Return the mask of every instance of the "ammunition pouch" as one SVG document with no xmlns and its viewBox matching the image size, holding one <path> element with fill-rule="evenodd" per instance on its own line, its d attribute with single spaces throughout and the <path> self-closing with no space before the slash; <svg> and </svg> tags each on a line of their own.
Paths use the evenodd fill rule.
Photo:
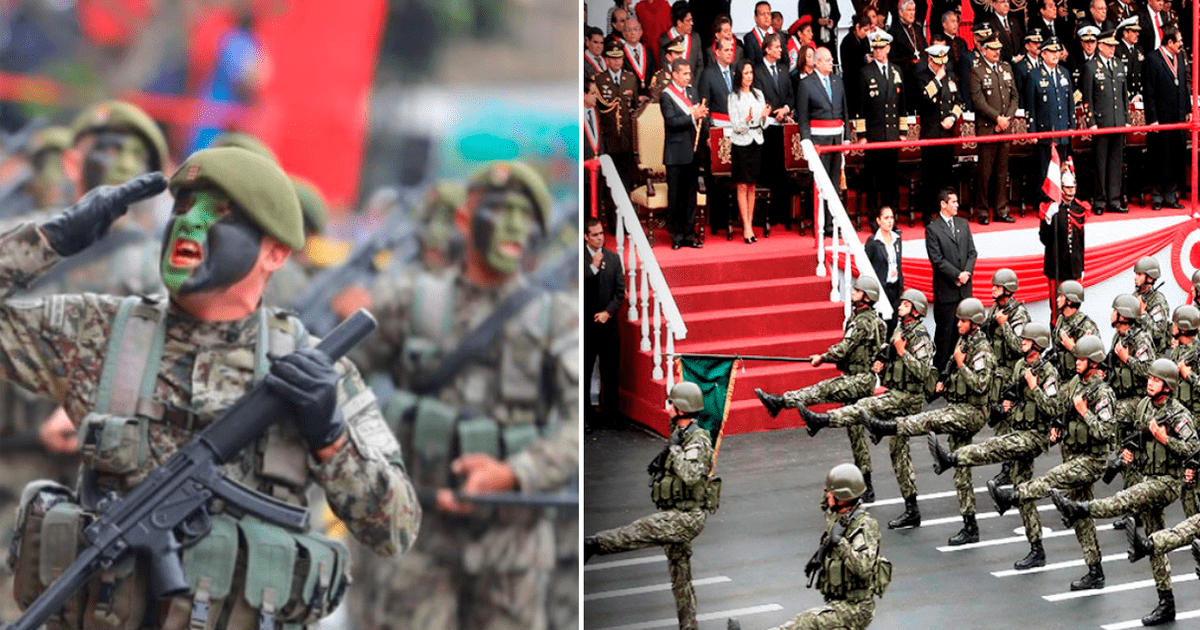
<svg viewBox="0 0 1200 630">
<path fill-rule="evenodd" d="M 37 480 L 26 485 L 22 494 L 7 563 L 13 574 L 13 597 L 22 609 L 26 608 L 74 561 L 81 543 L 79 534 L 85 526 L 82 509 L 75 502 L 74 492 L 64 486 L 47 480 Z M 82 593 L 69 599 L 67 606 L 47 620 L 46 629 L 59 630 L 68 627 L 67 620 L 78 619 L 83 601 Z"/>
<path fill-rule="evenodd" d="M 668 472 L 652 484 L 652 499 L 658 509 L 663 510 L 673 509 L 683 511 L 689 511 L 697 509 L 706 509 L 709 504 L 707 485 L 710 485 L 706 479 L 690 486 L 684 483 L 682 479 L 676 475 Z M 719 487 L 717 493 L 717 502 L 719 502 Z"/>
<path fill-rule="evenodd" d="M 122 490 L 132 489 L 149 474 L 149 421 L 142 417 L 129 417 L 105 413 L 91 412 L 84 417 L 79 431 L 83 465 L 105 475 L 120 477 L 123 484 Z"/>
<path fill-rule="evenodd" d="M 875 596 L 882 597 L 892 580 L 893 572 L 893 566 L 889 559 L 881 555 L 877 555 L 874 578 L 872 589 Z"/>
<path fill-rule="evenodd" d="M 714 513 L 719 509 L 722 480 L 718 477 L 709 480 L 706 485 L 705 498 L 703 509 L 710 513 Z"/>
</svg>

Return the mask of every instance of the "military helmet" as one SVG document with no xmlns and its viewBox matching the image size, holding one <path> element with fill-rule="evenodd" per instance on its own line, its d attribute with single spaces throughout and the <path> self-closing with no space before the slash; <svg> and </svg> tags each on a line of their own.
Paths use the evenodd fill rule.
<svg viewBox="0 0 1200 630">
<path fill-rule="evenodd" d="M 1192 284 L 1195 291 L 1200 291 L 1200 268 L 1192 274 L 1191 279 Z"/>
<path fill-rule="evenodd" d="M 1085 358 L 1095 363 L 1100 363 L 1105 359 L 1106 354 L 1102 340 L 1097 335 L 1087 334 L 1077 340 L 1072 352 L 1076 358 Z"/>
<path fill-rule="evenodd" d="M 1066 280 L 1059 287 L 1058 292 L 1066 297 L 1067 301 L 1078 305 L 1083 303 L 1084 299 L 1084 288 L 1082 284 L 1075 280 Z"/>
<path fill-rule="evenodd" d="M 217 136 L 210 145 L 210 148 L 231 147 L 238 147 L 253 152 L 278 164 L 279 160 L 272 150 L 264 143 L 254 136 L 245 133 L 233 131 L 226 131 Z"/>
<path fill-rule="evenodd" d="M 1021 336 L 1024 339 L 1030 339 L 1040 349 L 1045 349 L 1051 346 L 1052 340 L 1051 331 L 1048 325 L 1039 321 L 1033 321 L 1026 324 L 1023 329 Z"/>
<path fill-rule="evenodd" d="M 436 184 L 429 187 L 421 201 L 413 209 L 413 217 L 423 224 L 427 222 L 435 216 L 435 210 L 446 207 L 457 209 L 465 203 L 465 190 L 459 182 L 447 180 Z"/>
<path fill-rule="evenodd" d="M 72 126 L 74 142 L 78 142 L 81 136 L 103 130 L 114 130 L 135 133 L 141 136 L 150 152 L 149 166 L 151 171 L 162 170 L 168 156 L 166 139 L 158 125 L 142 110 L 136 106 L 123 101 L 106 101 L 89 106 L 77 117 Z"/>
<path fill-rule="evenodd" d="M 180 192 L 195 188 L 216 187 L 237 204 L 260 229 L 279 240 L 294 250 L 303 248 L 305 241 L 302 211 L 293 185 L 277 164 L 248 151 L 232 147 L 199 150 L 191 155 L 179 168 L 170 180 L 170 188 L 173 195 L 180 198 Z"/>
<path fill-rule="evenodd" d="M 1178 367 L 1174 362 L 1167 358 L 1158 358 L 1153 361 L 1149 368 L 1149 375 L 1161 379 L 1169 388 L 1174 388 L 1178 385 L 1179 377 L 1179 371 Z"/>
<path fill-rule="evenodd" d="M 902 300 L 909 301 L 913 306 L 914 312 L 920 317 L 924 317 L 928 308 L 928 300 L 922 292 L 916 289 L 907 289 L 902 294 L 900 298 Z"/>
<path fill-rule="evenodd" d="M 60 126 L 47 126 L 34 133 L 25 147 L 23 152 L 31 158 L 36 156 L 43 151 L 52 150 L 61 152 L 71 147 L 72 143 L 72 133 L 70 129 Z"/>
<path fill-rule="evenodd" d="M 1141 304 L 1137 297 L 1130 294 L 1121 294 L 1116 297 L 1113 302 L 1113 308 L 1120 316 L 1131 320 L 1135 320 L 1141 316 Z"/>
<path fill-rule="evenodd" d="M 975 324 L 980 325 L 986 321 L 986 309 L 980 300 L 972 297 L 964 299 L 959 303 L 956 309 L 956 318 L 968 320 Z"/>
<path fill-rule="evenodd" d="M 1185 304 L 1180 306 L 1174 311 L 1172 319 L 1173 323 L 1177 326 L 1180 331 L 1194 331 L 1200 328 L 1200 309 L 1193 305 L 1189 305 Z"/>
<path fill-rule="evenodd" d="M 1015 293 L 1018 289 L 1018 278 L 1014 271 L 1007 268 L 1003 268 L 996 271 L 992 277 L 992 285 L 1001 287 L 1010 293 Z"/>
<path fill-rule="evenodd" d="M 327 204 L 322 194 L 313 184 L 301 178 L 294 176 L 290 176 L 301 208 L 306 231 L 316 234 L 322 234 L 327 224 L 328 216 Z"/>
<path fill-rule="evenodd" d="M 542 177 L 531 167 L 521 162 L 513 161 L 503 161 L 490 164 L 476 173 L 470 180 L 467 187 L 468 193 L 479 191 L 516 189 L 526 194 L 532 202 L 540 227 L 545 231 L 549 217 L 551 201 L 550 194 Z"/>
<path fill-rule="evenodd" d="M 853 285 L 854 289 L 862 291 L 868 300 L 872 303 L 876 302 L 879 298 L 881 292 L 881 288 L 878 281 L 874 278 L 864 275 L 857 278 Z"/>
<path fill-rule="evenodd" d="M 701 411 L 704 407 L 702 392 L 696 383 L 688 381 L 681 381 L 673 386 L 670 392 L 668 399 L 676 408 L 680 413 L 693 413 Z"/>
<path fill-rule="evenodd" d="M 1144 274 L 1150 278 L 1157 280 L 1161 276 L 1161 272 L 1159 264 L 1155 258 L 1147 256 L 1139 259 L 1135 265 L 1134 272 Z"/>
<path fill-rule="evenodd" d="M 843 463 L 834 467 L 827 473 L 825 490 L 832 492 L 835 499 L 841 502 L 851 501 L 858 498 L 865 492 L 866 484 L 862 473 L 856 465 L 849 463 Z"/>
</svg>

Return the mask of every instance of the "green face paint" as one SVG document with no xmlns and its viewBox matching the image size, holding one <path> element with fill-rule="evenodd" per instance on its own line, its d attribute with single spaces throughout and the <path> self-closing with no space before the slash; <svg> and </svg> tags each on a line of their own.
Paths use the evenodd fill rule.
<svg viewBox="0 0 1200 630">
<path fill-rule="evenodd" d="M 462 246 L 461 238 L 456 229 L 454 222 L 454 209 L 448 206 L 442 206 L 435 209 L 429 221 L 425 226 L 419 237 L 421 242 L 422 258 L 427 269 L 432 270 L 444 269 L 459 258 Z"/>
<path fill-rule="evenodd" d="M 177 216 L 172 220 L 162 252 L 161 270 L 164 282 L 170 293 L 177 294 L 184 282 L 189 279 L 204 260 L 209 228 L 216 224 L 229 210 L 228 202 L 216 193 L 201 191 L 192 194 L 176 206 Z"/>
<path fill-rule="evenodd" d="M 513 273 L 518 269 L 525 250 L 529 246 L 535 227 L 534 209 L 528 196 L 514 191 L 488 193 L 479 200 L 473 221 L 473 234 L 476 248 L 483 254 L 490 268 L 502 273 Z"/>
<path fill-rule="evenodd" d="M 85 156 L 84 171 L 84 181 L 88 189 L 101 185 L 119 185 L 149 170 L 149 150 L 139 134 L 127 132 L 105 131 L 97 134 L 95 141 Z"/>
</svg>

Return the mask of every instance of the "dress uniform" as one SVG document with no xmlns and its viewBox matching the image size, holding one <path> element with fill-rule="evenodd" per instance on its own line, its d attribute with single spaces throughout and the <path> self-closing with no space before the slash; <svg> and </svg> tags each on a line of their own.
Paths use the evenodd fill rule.
<svg viewBox="0 0 1200 630">
<path fill-rule="evenodd" d="M 926 47 L 929 66 L 916 75 L 917 90 L 915 96 L 920 123 L 920 139 L 932 139 L 954 137 L 956 128 L 963 111 L 960 91 L 954 77 L 947 68 L 950 49 L 945 44 Z M 921 180 L 922 199 L 920 206 L 924 224 L 932 219 L 938 206 L 937 195 L 944 188 L 951 185 L 951 172 L 954 149 L 952 145 L 939 146 L 926 146 L 921 148 Z M 949 118 L 949 129 L 944 125 Z"/>
<path fill-rule="evenodd" d="M 1025 85 L 1025 109 L 1030 132 L 1064 131 L 1074 129 L 1072 95 L 1073 91 L 1072 82 L 1068 72 L 1055 61 L 1053 68 L 1047 63 L 1038 63 L 1030 71 L 1029 79 Z M 1038 155 L 1036 185 L 1031 188 L 1033 196 L 1023 201 L 1037 207 L 1043 198 L 1040 188 L 1051 162 L 1051 146 L 1055 148 L 1061 164 L 1066 164 L 1072 156 L 1070 137 L 1039 139 L 1037 143 Z M 1042 42 L 1039 48 L 1042 57 L 1056 59 L 1063 46 L 1055 37 Z"/>
<path fill-rule="evenodd" d="M 861 69 L 859 80 L 859 91 L 861 106 L 856 124 L 860 139 L 865 138 L 869 142 L 896 141 L 900 139 L 900 117 L 906 113 L 904 86 L 902 73 L 896 65 L 887 62 L 892 36 L 878 29 L 869 36 L 874 58 Z M 872 179 L 870 209 L 873 216 L 883 206 L 889 206 L 899 213 L 898 202 L 898 149 L 869 150 L 865 151 L 865 167 Z"/>
<path fill-rule="evenodd" d="M 1014 75 L 1008 63 L 1000 60 L 993 62 L 986 58 L 973 67 L 969 76 L 969 86 L 976 115 L 975 128 L 977 137 L 1011 133 L 1011 122 L 1018 106 L 1018 98 Z M 979 176 L 975 204 L 980 214 L 980 223 L 988 224 L 990 212 L 997 221 L 1014 222 L 1008 214 L 1007 182 L 1010 142 L 980 143 Z M 998 55 L 1001 48 L 1000 40 L 993 39 L 980 44 L 986 55 Z M 1001 130 L 1001 117 L 1007 121 Z"/>
<path fill-rule="evenodd" d="M 1068 168 L 1063 168 L 1061 177 L 1064 199 L 1059 205 L 1058 211 L 1049 216 L 1039 224 L 1039 238 L 1045 248 L 1043 268 L 1044 275 L 1050 280 L 1051 295 L 1060 295 L 1059 284 L 1068 281 L 1081 279 L 1084 266 L 1084 227 L 1089 206 L 1084 202 L 1080 202 L 1075 195 L 1076 186 L 1074 172 Z M 1078 332 L 1071 334 L 1072 338 L 1078 338 Z M 1080 296 L 1083 287 L 1079 285 Z"/>
<path fill-rule="evenodd" d="M 1124 63 L 1115 57 L 1116 39 L 1112 32 L 1101 35 L 1099 40 L 1100 54 L 1084 65 L 1079 83 L 1083 101 L 1088 108 L 1087 125 L 1092 128 L 1111 128 L 1129 125 L 1129 97 Z M 1125 136 L 1120 133 L 1093 136 L 1092 142 L 1096 168 L 1096 181 L 1092 203 L 1094 214 L 1103 214 L 1105 210 L 1123 213 L 1129 210 L 1120 204 Z"/>
<path fill-rule="evenodd" d="M 605 44 L 605 57 L 609 67 L 603 72 L 595 75 L 596 84 L 599 91 L 598 106 L 600 113 L 600 129 L 606 151 L 610 155 L 626 189 L 631 189 L 635 180 L 636 172 L 633 154 L 633 142 L 634 126 L 633 113 L 638 94 L 637 79 L 634 73 L 623 70 L 625 50 L 622 41 L 613 39 Z"/>
<path fill-rule="evenodd" d="M 1024 37 L 1022 58 L 1011 63 L 1018 94 L 1019 112 L 1025 117 L 1027 128 L 1032 126 L 1030 122 L 1032 115 L 1029 93 L 1034 70 L 1042 65 L 1039 52 L 1040 47 L 1048 33 L 1039 27 L 1031 27 Z M 1036 208 L 1041 198 L 1040 187 L 1045 180 L 1046 170 L 1040 163 L 1038 152 L 1034 151 L 1029 155 L 1015 158 L 1010 171 L 1013 175 L 1013 191 L 1015 204 L 1024 216 L 1026 211 Z"/>
<path fill-rule="evenodd" d="M 664 65 L 656 71 L 650 80 L 647 93 L 650 102 L 659 103 L 664 88 L 671 82 L 671 73 L 670 68 L 675 60 L 681 58 L 684 48 L 681 37 L 664 44 L 663 50 Z"/>
</svg>

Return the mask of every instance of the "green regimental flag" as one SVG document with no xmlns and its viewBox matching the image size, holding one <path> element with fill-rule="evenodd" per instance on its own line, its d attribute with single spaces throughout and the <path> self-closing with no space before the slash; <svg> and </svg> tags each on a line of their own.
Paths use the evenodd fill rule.
<svg viewBox="0 0 1200 630">
<path fill-rule="evenodd" d="M 741 359 L 717 358 L 700 358 L 684 356 L 676 356 L 676 369 L 679 380 L 687 380 L 698 384 L 703 395 L 706 415 L 699 424 L 701 428 L 707 429 L 712 437 L 714 446 L 714 469 L 721 442 L 724 423 L 727 417 L 734 389 L 735 369 L 740 363 Z"/>
</svg>

